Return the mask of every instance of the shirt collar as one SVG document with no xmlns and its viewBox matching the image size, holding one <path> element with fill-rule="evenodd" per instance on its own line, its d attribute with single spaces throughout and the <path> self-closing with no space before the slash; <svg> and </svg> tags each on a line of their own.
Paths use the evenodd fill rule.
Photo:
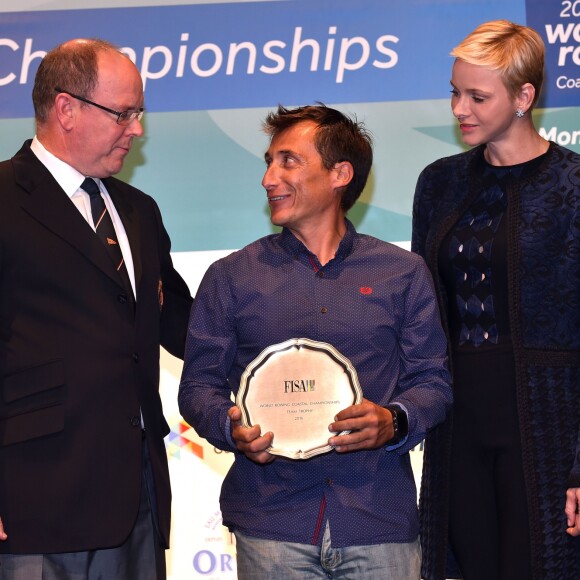
<svg viewBox="0 0 580 580">
<path fill-rule="evenodd" d="M 303 255 L 317 257 L 288 229 L 283 227 L 279 240 L 283 249 L 296 256 Z M 341 261 L 347 258 L 352 251 L 356 234 L 356 230 L 354 226 L 349 220 L 345 218 L 346 231 L 339 244 L 338 248 L 332 261 Z"/>
<path fill-rule="evenodd" d="M 80 188 L 85 176 L 72 167 L 49 152 L 35 136 L 31 144 L 31 149 L 36 156 L 50 172 L 69 198 Z M 96 180 L 98 186 L 100 180 Z"/>
</svg>

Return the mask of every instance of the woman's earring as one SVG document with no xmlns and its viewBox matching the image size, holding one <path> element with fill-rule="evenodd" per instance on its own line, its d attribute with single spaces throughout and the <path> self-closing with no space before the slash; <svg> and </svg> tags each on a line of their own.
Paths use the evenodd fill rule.
<svg viewBox="0 0 580 580">
<path fill-rule="evenodd" d="M 515 113 L 518 118 L 523 118 L 525 114 L 525 112 L 520 108 L 518 108 Z"/>
</svg>

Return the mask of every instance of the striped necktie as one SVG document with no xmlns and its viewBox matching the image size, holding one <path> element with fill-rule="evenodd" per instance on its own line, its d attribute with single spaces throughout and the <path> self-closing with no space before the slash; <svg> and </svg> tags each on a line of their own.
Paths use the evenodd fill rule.
<svg viewBox="0 0 580 580">
<path fill-rule="evenodd" d="M 102 198 L 99 188 L 94 179 L 86 177 L 82 184 L 81 188 L 90 195 L 90 199 L 92 216 L 97 235 L 106 247 L 112 259 L 127 292 L 130 301 L 134 303 L 134 295 L 122 253 L 112 221 L 111 217 Z"/>
</svg>

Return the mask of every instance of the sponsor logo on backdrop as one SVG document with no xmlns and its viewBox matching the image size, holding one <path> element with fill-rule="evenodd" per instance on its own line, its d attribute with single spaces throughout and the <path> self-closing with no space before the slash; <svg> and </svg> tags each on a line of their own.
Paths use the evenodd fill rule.
<svg viewBox="0 0 580 580">
<path fill-rule="evenodd" d="M 182 452 L 189 452 L 203 460 L 204 457 L 204 450 L 202 446 L 195 442 L 197 436 L 191 426 L 184 421 L 179 421 L 170 428 L 170 432 L 166 439 L 166 447 L 169 457 L 179 459 Z"/>
<path fill-rule="evenodd" d="M 228 531 L 224 532 L 221 511 L 217 510 L 208 517 L 204 524 L 204 530 L 207 534 L 204 538 L 205 547 L 194 552 L 192 559 L 192 566 L 195 574 L 206 577 L 218 574 L 220 578 L 235 576 L 236 569 L 235 552 L 235 539 L 234 534 Z"/>
<path fill-rule="evenodd" d="M 543 95 L 539 105 L 545 107 L 554 107 L 577 106 L 580 102 L 580 0 L 526 0 L 527 16 L 527 24 L 539 32 L 542 36 L 546 45 L 546 75 Z"/>
</svg>

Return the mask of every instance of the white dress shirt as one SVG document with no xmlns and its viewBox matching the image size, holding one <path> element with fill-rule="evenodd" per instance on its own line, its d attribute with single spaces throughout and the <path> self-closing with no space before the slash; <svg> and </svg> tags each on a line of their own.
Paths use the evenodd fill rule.
<svg viewBox="0 0 580 580">
<path fill-rule="evenodd" d="M 31 150 L 43 164 L 47 168 L 93 230 L 96 230 L 93 221 L 89 194 L 80 188 L 85 176 L 69 165 L 56 157 L 45 148 L 35 135 L 31 145 Z M 100 179 L 89 176 L 93 178 L 99 187 L 107 209 L 111 217 L 118 240 L 134 294 L 135 296 L 135 281 L 134 268 L 129 241 L 122 222 L 110 197 L 104 185 Z"/>
</svg>

